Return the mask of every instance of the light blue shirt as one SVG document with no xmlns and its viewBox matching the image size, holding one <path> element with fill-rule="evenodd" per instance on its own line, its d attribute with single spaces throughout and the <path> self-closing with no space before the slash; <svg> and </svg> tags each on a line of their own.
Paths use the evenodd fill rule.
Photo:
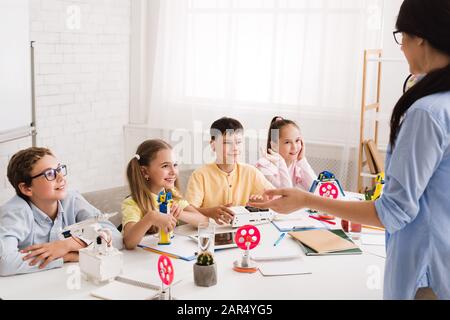
<svg viewBox="0 0 450 320">
<path fill-rule="evenodd" d="M 384 284 L 384 299 L 413 299 L 418 288 L 430 286 L 440 299 L 450 299 L 450 148 L 449 144 L 450 132 L 450 91 L 425 97 L 415 102 L 406 113 L 393 152 L 389 146 L 387 154 L 385 169 L 386 176 L 383 196 L 374 202 L 379 217 L 386 229 L 386 247 L 387 253 Z"/>
<path fill-rule="evenodd" d="M 45 243 L 60 240 L 60 233 L 65 227 L 96 216 L 101 212 L 91 205 L 77 192 L 69 191 L 65 199 L 58 201 L 58 214 L 53 222 L 47 215 L 31 203 L 29 203 L 18 196 L 15 196 L 0 208 L 0 275 L 3 276 L 41 271 L 37 265 L 31 267 L 29 264 L 32 260 L 24 261 L 21 259 L 26 255 L 19 252 L 21 250 L 31 245 Z M 111 230 L 113 238 L 113 245 L 115 248 L 122 249 L 123 245 L 121 234 L 113 224 L 109 222 L 100 222 L 102 226 Z M 48 264 L 43 270 L 59 267 L 63 266 L 63 258 L 59 258 Z"/>
</svg>

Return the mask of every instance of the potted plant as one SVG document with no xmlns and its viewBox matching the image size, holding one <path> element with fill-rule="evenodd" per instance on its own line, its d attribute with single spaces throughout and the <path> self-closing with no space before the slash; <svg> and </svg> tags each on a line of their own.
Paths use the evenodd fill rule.
<svg viewBox="0 0 450 320">
<path fill-rule="evenodd" d="M 213 256 L 210 252 L 201 252 L 197 258 L 197 262 L 193 265 L 194 277 L 194 281 L 197 286 L 208 287 L 212 286 L 217 284 L 217 268 Z"/>
</svg>

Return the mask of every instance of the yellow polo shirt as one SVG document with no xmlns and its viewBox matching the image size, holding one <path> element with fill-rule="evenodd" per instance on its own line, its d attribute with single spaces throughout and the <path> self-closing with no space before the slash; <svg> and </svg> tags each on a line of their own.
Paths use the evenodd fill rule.
<svg viewBox="0 0 450 320">
<path fill-rule="evenodd" d="M 127 223 L 132 222 L 138 223 L 142 219 L 145 214 L 139 208 L 136 202 L 130 196 L 123 201 L 121 206 L 122 210 L 122 223 L 123 229 Z M 173 203 L 177 204 L 183 210 L 190 205 L 185 199 L 175 200 L 174 198 Z M 152 197 L 153 205 L 158 209 L 157 195 L 152 193 Z"/>
<path fill-rule="evenodd" d="M 189 180 L 185 197 L 188 202 L 195 207 L 203 208 L 213 207 L 230 203 L 234 206 L 241 206 L 246 205 L 251 195 L 261 195 L 265 189 L 273 189 L 273 186 L 256 167 L 246 164 L 238 163 L 231 173 L 227 173 L 223 171 L 214 163 L 204 166 L 194 171 Z"/>
</svg>

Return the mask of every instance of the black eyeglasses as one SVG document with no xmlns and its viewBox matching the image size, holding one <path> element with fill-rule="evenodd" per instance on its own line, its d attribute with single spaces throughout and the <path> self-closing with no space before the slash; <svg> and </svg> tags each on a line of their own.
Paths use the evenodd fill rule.
<svg viewBox="0 0 450 320">
<path fill-rule="evenodd" d="M 397 30 L 393 32 L 394 39 L 397 44 L 402 45 L 403 39 L 403 33 L 401 31 Z"/>
<path fill-rule="evenodd" d="M 52 181 L 56 179 L 57 175 L 60 173 L 64 176 L 68 175 L 67 174 L 67 166 L 65 165 L 60 165 L 55 169 L 49 169 L 41 173 L 30 178 L 30 180 L 32 180 L 43 175 L 48 181 Z"/>
</svg>

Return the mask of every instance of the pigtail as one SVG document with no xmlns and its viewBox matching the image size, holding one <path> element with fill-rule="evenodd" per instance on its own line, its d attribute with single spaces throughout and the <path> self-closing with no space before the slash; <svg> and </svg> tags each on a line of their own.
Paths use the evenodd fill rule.
<svg viewBox="0 0 450 320">
<path fill-rule="evenodd" d="M 151 194 L 146 180 L 140 169 L 140 160 L 134 157 L 128 164 L 127 169 L 127 178 L 131 194 L 132 199 L 136 202 L 139 208 L 144 214 L 151 210 L 155 209 L 151 200 Z"/>
<path fill-rule="evenodd" d="M 269 149 L 271 149 L 271 142 L 275 140 L 272 134 L 274 129 L 275 130 L 278 129 L 276 123 L 276 122 L 284 120 L 283 119 L 283 118 L 279 116 L 274 116 L 276 117 L 273 117 L 270 123 L 268 133 L 267 139 L 266 152 L 269 153 Z"/>
</svg>

